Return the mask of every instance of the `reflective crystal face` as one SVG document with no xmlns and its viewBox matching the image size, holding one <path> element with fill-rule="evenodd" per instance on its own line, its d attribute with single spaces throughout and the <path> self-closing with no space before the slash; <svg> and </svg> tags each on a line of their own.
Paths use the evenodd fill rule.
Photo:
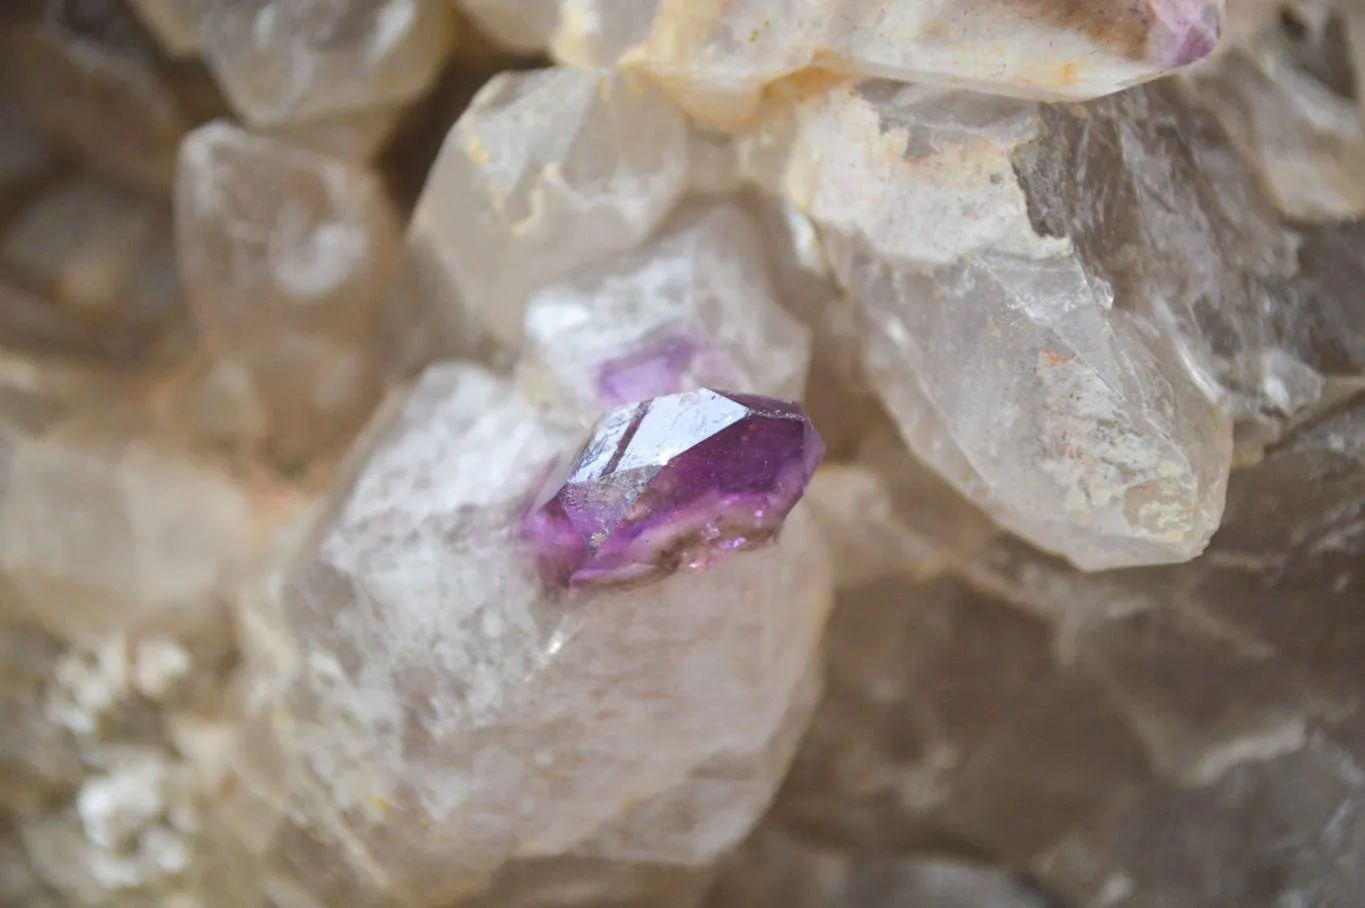
<svg viewBox="0 0 1365 908">
<path fill-rule="evenodd" d="M 608 412 L 564 474 L 546 486 L 547 498 L 533 506 L 523 528 L 534 546 L 541 574 L 549 584 L 575 586 L 637 581 L 672 572 L 679 567 L 704 568 L 729 552 L 749 548 L 771 539 L 804 491 L 825 451 L 822 442 L 799 405 L 761 397 L 702 389 L 654 399 Z"/>
</svg>

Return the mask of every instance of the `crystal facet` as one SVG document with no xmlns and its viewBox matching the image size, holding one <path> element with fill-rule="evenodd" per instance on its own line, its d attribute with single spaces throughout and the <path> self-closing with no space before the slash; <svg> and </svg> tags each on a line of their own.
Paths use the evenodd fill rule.
<svg viewBox="0 0 1365 908">
<path fill-rule="evenodd" d="M 552 68 L 529 73 L 500 73 L 479 92 L 447 137 L 413 217 L 410 233 L 414 291 L 440 308 L 472 316 L 472 325 L 512 348 L 520 343 L 524 308 L 531 292 L 579 267 L 635 247 L 659 225 L 680 195 L 687 180 L 688 132 L 684 116 L 657 92 L 623 77 Z"/>
<path fill-rule="evenodd" d="M 725 387 L 793 400 L 801 396 L 809 357 L 809 334 L 779 305 L 764 266 L 763 245 L 753 219 L 737 205 L 691 205 L 669 222 L 661 236 L 630 253 L 581 270 L 535 293 L 527 308 L 520 381 L 529 394 L 563 408 L 584 411 L 593 419 L 604 409 L 703 386 Z"/>
<path fill-rule="evenodd" d="M 825 452 L 821 440 L 799 405 L 756 396 L 701 389 L 658 398 L 611 411 L 602 418 L 593 435 L 526 518 L 524 530 L 533 543 L 542 576 L 549 584 L 575 586 L 637 581 L 672 572 L 680 566 L 705 567 L 729 552 L 761 544 L 774 536 L 801 495 Z"/>
</svg>

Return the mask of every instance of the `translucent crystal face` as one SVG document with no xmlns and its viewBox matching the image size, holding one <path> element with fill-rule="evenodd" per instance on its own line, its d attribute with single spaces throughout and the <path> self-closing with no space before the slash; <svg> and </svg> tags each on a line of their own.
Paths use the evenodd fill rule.
<svg viewBox="0 0 1365 908">
<path fill-rule="evenodd" d="M 553 585 L 580 586 L 640 581 L 684 567 L 705 567 L 731 551 L 752 547 L 772 538 L 803 492 L 824 452 L 823 444 L 800 406 L 768 398 L 702 389 L 663 397 L 611 411 L 600 421 L 587 445 L 570 461 L 561 479 L 546 484 L 545 496 L 527 515 L 523 529 L 533 544 L 543 580 Z"/>
</svg>

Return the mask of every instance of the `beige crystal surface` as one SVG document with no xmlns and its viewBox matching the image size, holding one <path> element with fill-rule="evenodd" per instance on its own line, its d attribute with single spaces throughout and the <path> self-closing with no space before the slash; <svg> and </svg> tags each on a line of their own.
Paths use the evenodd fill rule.
<svg viewBox="0 0 1365 908">
<path fill-rule="evenodd" d="M 118 3 L 81 4 L 72 0 L 57 0 L 46 5 L 46 13 L 39 21 L 21 23 L 0 36 L 5 52 L 2 58 L 27 110 L 44 131 L 86 163 L 117 178 L 164 192 L 169 186 L 179 140 L 200 115 L 196 92 L 200 80 L 192 71 L 170 72 L 163 66 L 154 43 L 127 9 Z"/>
<path fill-rule="evenodd" d="M 194 57 L 201 51 L 200 22 L 205 12 L 210 6 L 211 0 L 131 0 L 132 5 L 156 36 L 162 47 L 173 57 Z"/>
<path fill-rule="evenodd" d="M 255 540 L 252 510 L 245 495 L 232 478 L 160 441 L 103 414 L 73 417 L 49 425 L 18 442 L 7 459 L 4 509 L 0 516 L 0 569 L 22 608 L 57 633 L 75 640 L 145 625 L 193 626 L 212 610 L 228 571 Z"/>
<path fill-rule="evenodd" d="M 1365 885 L 1365 631 L 1365 333 L 1361 123 L 1365 110 L 1365 5 L 1346 0 L 786 0 L 0 0 L 0 907 L 100 908 L 1358 908 Z M 823 441 L 824 458 L 774 542 L 750 549 L 709 511 L 739 462 L 792 453 L 749 434 L 680 456 L 707 497 L 686 504 L 686 547 L 744 549 L 625 585 L 562 588 L 543 579 L 548 528 L 523 521 L 603 408 L 697 385 L 798 399 Z M 667 469 L 633 502 L 647 532 L 674 541 Z M 690 437 L 666 406 L 644 435 L 661 444 Z M 747 520 L 749 499 L 724 493 L 727 520 Z"/>
<path fill-rule="evenodd" d="M 1365 108 L 1358 98 L 1358 84 L 1365 74 L 1365 17 L 1348 2 L 1339 11 L 1327 3 L 1287 5 L 1279 18 L 1264 19 L 1242 45 L 1231 49 L 1214 64 L 1191 73 L 1191 82 L 1208 107 L 1225 125 L 1240 149 L 1255 166 L 1270 199 L 1290 219 L 1321 222 L 1365 215 Z"/>
<path fill-rule="evenodd" d="M 447 136 L 416 209 L 409 232 L 410 267 L 415 290 L 446 313 L 449 324 L 490 333 L 498 342 L 515 348 L 520 343 L 524 308 L 532 292 L 575 269 L 632 248 L 654 231 L 681 194 L 687 177 L 688 131 L 684 116 L 659 93 L 627 77 L 556 68 L 525 73 L 500 73 L 481 90 Z"/>
</svg>

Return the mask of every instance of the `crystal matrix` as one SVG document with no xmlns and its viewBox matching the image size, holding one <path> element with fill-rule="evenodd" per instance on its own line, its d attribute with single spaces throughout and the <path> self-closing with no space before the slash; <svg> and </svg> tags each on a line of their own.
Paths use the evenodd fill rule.
<svg viewBox="0 0 1365 908">
<path fill-rule="evenodd" d="M 1365 6 L 1346 0 L 685 0 L 0 0 L 0 905 L 68 908 L 1357 908 L 1365 890 L 1364 575 L 1365 209 Z"/>
</svg>

